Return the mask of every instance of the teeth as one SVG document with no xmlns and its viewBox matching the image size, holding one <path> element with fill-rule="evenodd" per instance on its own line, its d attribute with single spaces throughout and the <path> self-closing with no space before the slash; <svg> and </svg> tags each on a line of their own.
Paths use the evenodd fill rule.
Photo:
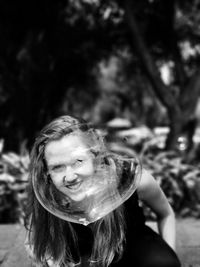
<svg viewBox="0 0 200 267">
<path fill-rule="evenodd" d="M 66 185 L 67 188 L 73 190 L 74 190 L 78 189 L 81 183 L 80 182 L 75 184 L 70 185 Z"/>
</svg>

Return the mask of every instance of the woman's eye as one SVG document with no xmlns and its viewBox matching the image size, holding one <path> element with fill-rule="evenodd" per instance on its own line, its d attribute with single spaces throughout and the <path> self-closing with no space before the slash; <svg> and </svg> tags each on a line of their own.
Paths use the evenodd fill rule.
<svg viewBox="0 0 200 267">
<path fill-rule="evenodd" d="M 65 168 L 65 166 L 61 165 L 56 165 L 58 166 L 54 166 L 52 169 L 53 172 L 60 172 L 64 170 Z"/>
<path fill-rule="evenodd" d="M 83 162 L 83 160 L 79 159 L 75 161 L 77 162 L 74 163 L 75 166 L 80 166 Z"/>
</svg>

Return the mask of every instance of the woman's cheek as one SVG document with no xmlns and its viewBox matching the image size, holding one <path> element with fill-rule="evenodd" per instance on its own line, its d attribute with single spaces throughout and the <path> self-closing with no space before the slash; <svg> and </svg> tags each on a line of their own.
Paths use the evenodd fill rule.
<svg viewBox="0 0 200 267">
<path fill-rule="evenodd" d="M 55 176 L 53 177 L 55 178 L 51 178 L 52 180 L 52 181 L 56 187 L 60 186 L 61 184 L 61 179 L 59 177 Z"/>
<path fill-rule="evenodd" d="M 77 174 L 79 174 L 85 176 L 91 176 L 94 172 L 94 167 L 93 163 L 91 163 L 86 166 L 82 166 L 84 167 L 80 168 Z"/>
</svg>

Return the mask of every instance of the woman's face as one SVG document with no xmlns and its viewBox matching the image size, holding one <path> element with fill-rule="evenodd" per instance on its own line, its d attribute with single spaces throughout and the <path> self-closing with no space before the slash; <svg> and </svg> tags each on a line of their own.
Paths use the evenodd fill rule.
<svg viewBox="0 0 200 267">
<path fill-rule="evenodd" d="M 94 187 L 94 181 L 93 176 L 95 171 L 94 156 L 89 149 L 89 147 L 85 144 L 83 135 L 77 134 L 70 134 L 72 135 L 64 136 L 61 140 L 52 141 L 47 144 L 45 148 L 45 159 L 47 164 L 48 172 L 50 175 L 53 182 L 57 189 L 75 201 L 79 201 L 83 200 L 86 196 L 86 192 L 88 192 L 88 188 Z"/>
</svg>

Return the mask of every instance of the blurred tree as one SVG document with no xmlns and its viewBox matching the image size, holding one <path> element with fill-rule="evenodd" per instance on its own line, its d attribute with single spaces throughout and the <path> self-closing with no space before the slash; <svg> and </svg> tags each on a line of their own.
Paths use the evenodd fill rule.
<svg viewBox="0 0 200 267">
<path fill-rule="evenodd" d="M 171 130 L 167 142 L 167 148 L 175 148 L 177 143 L 177 137 L 183 129 L 188 131 L 188 122 L 193 120 L 190 124 L 195 128 L 193 115 L 199 93 L 200 76 L 198 67 L 200 51 L 199 43 L 199 0 L 186 1 L 137 0 L 59 0 L 55 1 L 51 0 L 8 1 L 2 0 L 0 4 L 0 71 L 1 75 L 0 84 L 0 126 L 1 136 L 6 137 L 7 149 L 16 149 L 21 140 L 28 139 L 30 144 L 36 131 L 45 123 L 53 117 L 64 112 L 79 114 L 83 114 L 85 109 L 90 109 L 94 104 L 100 93 L 95 83 L 95 78 L 98 74 L 99 62 L 109 60 L 112 56 L 121 57 L 126 53 L 127 63 L 123 65 L 117 81 L 122 89 L 113 92 L 120 100 L 120 109 L 139 107 L 136 102 L 143 104 L 141 100 L 146 82 L 145 75 L 149 79 L 152 89 L 159 100 L 167 110 L 169 125 Z M 170 72 L 170 80 L 165 82 L 162 77 L 162 67 L 167 65 Z M 133 80 L 137 81 L 142 86 L 137 86 Z M 194 133 L 190 131 L 190 137 Z"/>
<path fill-rule="evenodd" d="M 153 1 L 137 1 L 125 0 L 125 13 L 131 35 L 133 45 L 135 50 L 137 51 L 143 67 L 152 85 L 152 88 L 160 101 L 166 107 L 168 114 L 170 130 L 166 145 L 168 149 L 176 148 L 177 144 L 177 139 L 183 130 L 187 132 L 190 140 L 189 143 L 192 144 L 192 138 L 195 128 L 195 122 L 194 113 L 200 91 L 200 72 L 199 67 L 200 51 L 199 40 L 200 34 L 199 21 L 200 17 L 199 15 L 200 1 L 176 1 L 172 0 L 166 1 L 157 0 Z M 170 83 L 166 84 L 161 77 L 159 66 L 159 62 L 172 62 L 172 73 L 173 79 Z M 191 55 L 183 53 L 189 52 L 183 47 L 188 44 L 193 53 Z"/>
<path fill-rule="evenodd" d="M 114 43 L 115 53 L 120 57 L 126 52 L 132 60 L 126 58 L 127 63 L 125 63 L 123 71 L 127 73 L 114 77 L 119 85 L 122 77 L 126 79 L 121 84 L 121 90 L 117 90 L 115 85 L 115 94 L 120 95 L 122 107 L 125 105 L 130 107 L 130 102 L 144 96 L 144 92 L 139 98 L 135 98 L 140 90 L 144 89 L 145 82 L 144 75 L 148 78 L 155 96 L 166 109 L 168 116 L 168 124 L 170 128 L 170 132 L 167 139 L 166 148 L 171 149 L 177 148 L 177 141 L 179 136 L 184 133 L 188 138 L 188 149 L 192 148 L 192 139 L 196 125 L 195 111 L 200 91 L 200 75 L 199 66 L 200 52 L 199 37 L 200 31 L 198 22 L 200 18 L 199 14 L 200 0 L 187 1 L 169 0 L 170 1 L 154 0 L 143 0 L 139 1 L 129 0 L 113 0 L 109 1 L 103 0 L 94 2 L 99 3 L 103 14 L 103 18 L 106 23 L 112 26 L 110 35 L 116 38 Z M 137 86 L 130 81 L 135 79 L 143 83 L 143 86 Z M 143 82 L 140 76 L 140 68 L 143 72 Z M 131 86 L 135 92 L 133 95 L 130 90 Z M 168 71 L 168 76 L 166 80 L 166 71 Z M 128 90 L 124 89 L 128 83 Z M 113 83 L 109 85 L 113 88 Z"/>
<path fill-rule="evenodd" d="M 23 0 L 15 1 L 0 1 L 0 36 L 1 40 L 0 47 L 1 99 L 0 107 L 1 113 L 0 126 L 1 136 L 6 137 L 6 141 L 5 145 L 7 149 L 17 149 L 22 140 L 27 138 L 31 144 L 36 131 L 47 121 L 54 116 L 63 112 L 61 108 L 68 97 L 68 112 L 74 112 L 73 105 L 81 99 L 82 105 L 90 106 L 87 102 L 93 102 L 98 93 L 95 89 L 93 68 L 95 64 L 103 55 L 104 48 L 108 49 L 109 45 L 106 41 L 107 27 L 109 26 L 98 23 L 98 13 L 96 17 L 96 25 L 94 22 L 96 7 L 84 1 L 65 1 L 61 0 L 55 1 L 51 0 L 45 1 L 33 0 L 27 1 Z M 73 88 L 73 97 L 70 96 Z M 102 48 L 97 51 L 97 47 Z M 82 97 L 84 95 L 90 97 Z"/>
</svg>

